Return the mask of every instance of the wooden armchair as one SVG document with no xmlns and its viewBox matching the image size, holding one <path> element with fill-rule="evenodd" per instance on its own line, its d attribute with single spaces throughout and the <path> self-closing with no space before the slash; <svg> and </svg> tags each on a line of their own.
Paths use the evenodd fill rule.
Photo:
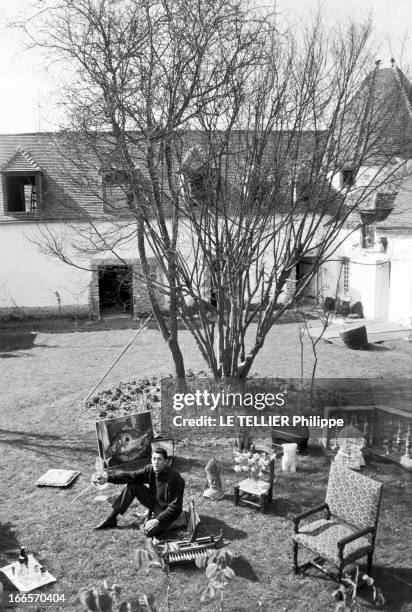
<svg viewBox="0 0 412 612">
<path fill-rule="evenodd" d="M 269 466 L 269 473 L 268 480 L 258 480 L 258 481 L 248 478 L 238 483 L 234 488 L 234 505 L 244 504 L 259 509 L 261 513 L 265 513 L 266 509 L 266 505 L 272 501 L 273 495 L 274 467 L 274 459 L 271 459 Z"/>
<path fill-rule="evenodd" d="M 338 568 L 337 576 L 333 575 L 340 582 L 343 570 L 346 565 L 366 556 L 367 560 L 367 574 L 371 573 L 382 491 L 382 484 L 333 462 L 330 471 L 325 503 L 294 517 L 293 552 L 294 573 L 297 573 L 311 565 L 330 575 L 332 574 L 323 567 L 322 562 L 327 561 Z M 313 559 L 299 566 L 298 561 L 298 550 L 299 544 L 316 555 Z M 301 520 L 325 510 L 326 517 L 301 525 Z"/>
</svg>

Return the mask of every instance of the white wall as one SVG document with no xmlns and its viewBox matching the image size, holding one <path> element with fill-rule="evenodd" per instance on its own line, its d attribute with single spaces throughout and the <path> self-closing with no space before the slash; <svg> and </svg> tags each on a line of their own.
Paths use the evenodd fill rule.
<svg viewBox="0 0 412 612">
<path fill-rule="evenodd" d="M 86 252 L 81 259 L 75 253 L 74 249 L 68 249 L 74 261 L 90 270 L 79 270 L 39 251 L 39 247 L 30 240 L 34 238 L 41 239 L 36 224 L 26 222 L 0 224 L 0 255 L 2 263 L 0 267 L 0 315 L 7 314 L 7 309 L 13 312 L 19 309 L 49 309 L 56 311 L 59 306 L 56 291 L 60 298 L 60 307 L 63 311 L 81 309 L 87 309 L 89 302 L 89 288 L 92 277 L 91 263 L 114 259 L 114 254 L 107 252 L 92 256 Z M 371 268 L 352 265 L 350 285 L 353 293 L 354 301 L 362 300 L 368 317 L 375 317 L 373 299 L 375 287 Z M 340 257 L 346 255 L 352 256 L 360 250 L 354 249 L 353 244 L 359 238 L 353 236 L 348 239 L 349 249 L 342 249 L 332 257 L 331 261 L 323 265 L 317 282 L 320 292 L 326 297 L 335 297 L 337 290 L 337 282 L 341 266 Z M 42 225 L 43 231 L 48 230 L 66 245 L 81 245 L 81 239 L 78 232 L 63 223 L 55 222 Z M 190 267 L 194 256 L 188 228 L 182 227 L 179 246 Z M 133 238 L 115 249 L 125 260 L 139 261 L 136 242 Z M 200 287 L 205 299 L 209 298 L 210 282 L 207 278 L 203 278 Z M 113 235 L 117 239 L 121 233 L 133 230 L 133 224 L 118 229 Z M 81 224 L 85 247 L 87 242 L 88 225 L 78 223 L 78 228 Z M 272 265 L 273 256 L 269 253 L 266 259 L 268 267 Z M 102 231 L 112 226 L 101 223 L 98 228 Z M 399 291 L 404 288 L 404 279 L 399 281 Z M 342 296 L 342 275 L 338 294 Z M 153 255 L 148 247 L 147 254 L 149 258 Z M 281 298 L 281 302 L 286 296 L 285 290 Z M 394 297 L 393 306 L 397 301 Z"/>
<path fill-rule="evenodd" d="M 90 281 L 91 273 L 74 268 L 55 259 L 42 254 L 37 246 L 28 239 L 36 234 L 36 224 L 18 224 L 13 223 L 0 225 L 0 309 L 9 308 L 13 311 L 23 308 L 58 308 L 58 300 L 56 292 L 60 295 L 61 308 L 69 306 L 77 307 L 88 304 L 88 286 Z M 55 227 L 59 224 L 51 224 Z"/>
<path fill-rule="evenodd" d="M 64 313 L 77 314 L 86 313 L 89 309 L 90 285 L 92 278 L 92 263 L 102 263 L 109 259 L 111 264 L 117 258 L 115 253 L 129 262 L 139 260 L 135 237 L 117 245 L 114 253 L 109 250 L 92 254 L 88 253 L 90 232 L 89 224 L 79 221 L 72 227 L 66 223 L 56 222 L 42 223 L 40 227 L 30 222 L 0 223 L 0 316 L 31 314 L 35 315 Z M 57 257 L 43 253 L 36 242 L 46 242 L 42 235 L 52 236 L 64 246 L 64 253 L 83 270 L 60 261 Z M 122 224 L 112 235 L 117 244 L 120 235 L 128 236 L 134 228 L 133 224 Z M 95 223 L 97 228 L 103 235 L 108 228 L 114 229 L 114 225 L 106 223 Z M 190 248 L 184 244 L 186 239 L 182 238 L 184 252 L 190 257 Z M 84 253 L 80 256 L 75 247 L 84 247 Z M 153 254 L 148 246 L 146 251 L 149 260 Z"/>
<path fill-rule="evenodd" d="M 391 237 L 389 234 L 385 234 L 388 239 L 389 248 L 391 257 L 390 288 L 389 307 L 389 317 L 392 321 L 399 322 L 408 326 L 412 326 L 412 235 L 405 234 Z"/>
<path fill-rule="evenodd" d="M 379 319 L 386 318 L 394 322 L 399 322 L 403 324 L 410 324 L 412 315 L 412 232 L 402 234 L 388 231 L 377 231 L 375 249 L 362 249 L 360 232 L 355 233 L 347 239 L 339 253 L 350 258 L 349 293 L 352 302 L 361 301 L 363 305 L 365 317 L 372 319 Z M 388 245 L 386 253 L 379 252 L 379 239 L 384 236 L 388 239 Z"/>
</svg>

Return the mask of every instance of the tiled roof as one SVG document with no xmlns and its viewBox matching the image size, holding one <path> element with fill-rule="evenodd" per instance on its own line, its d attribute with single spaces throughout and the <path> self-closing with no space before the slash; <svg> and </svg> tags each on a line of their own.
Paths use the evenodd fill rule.
<svg viewBox="0 0 412 612">
<path fill-rule="evenodd" d="M 412 175 L 406 178 L 405 178 L 393 202 L 393 209 L 389 216 L 385 220 L 378 224 L 379 229 L 406 230 L 412 230 Z"/>
<path fill-rule="evenodd" d="M 405 105 L 411 119 L 412 121 L 412 85 L 410 82 L 399 68 L 393 60 L 393 68 L 394 74 L 401 91 Z"/>
<path fill-rule="evenodd" d="M 42 209 L 40 213 L 44 219 L 79 218 L 80 211 L 95 218 L 102 216 L 103 212 L 101 196 L 86 189 L 82 183 L 81 170 L 72 160 L 62 155 L 61 146 L 58 141 L 60 136 L 50 133 L 35 133 L 37 134 L 0 135 L 0 169 L 4 172 L 18 171 L 31 172 L 42 172 Z M 381 225 L 386 227 L 390 223 L 395 226 L 412 228 L 412 215 L 409 204 L 412 194 L 412 178 L 397 197 L 392 193 L 379 193 L 371 203 L 372 207 L 386 208 L 393 204 L 394 210 Z M 268 148 L 268 165 L 281 175 L 285 173 L 284 150 L 284 142 L 289 142 L 290 133 L 274 133 Z M 293 137 L 299 142 L 293 143 L 287 155 L 292 158 L 296 151 L 301 159 L 313 160 L 318 135 L 308 132 L 302 132 Z M 188 154 L 185 161 L 194 166 L 202 162 L 202 133 L 192 132 L 187 134 L 187 141 L 183 146 L 183 152 Z M 318 191 L 313 206 L 322 206 L 323 211 L 333 213 L 334 193 L 328 189 L 323 196 Z M 96 159 L 90 157 L 90 165 L 95 174 L 96 185 L 101 186 L 101 172 Z M 0 220 L 6 220 L 10 215 L 4 212 L 2 186 L 0 180 Z M 239 184 L 239 176 L 227 176 L 234 188 Z M 237 137 L 238 146 L 242 148 L 242 144 L 248 135 L 239 133 Z M 306 178 L 302 170 L 301 187 L 303 191 L 307 191 Z M 306 209 L 316 211 L 311 207 L 310 194 L 307 202 L 302 203 Z M 290 200 L 290 190 L 285 196 L 285 208 Z M 278 208 L 280 213 L 284 203 L 279 201 Z M 407 95 L 412 95 L 412 85 Z M 282 176 L 279 180 L 284 184 Z M 389 69 L 392 75 L 394 69 Z M 232 166 L 236 167 L 236 160 Z"/>
<path fill-rule="evenodd" d="M 377 144 L 377 151 L 384 152 L 389 155 L 399 155 L 407 158 L 412 157 L 412 85 L 393 60 L 391 68 L 380 68 L 378 63 L 375 69 L 367 76 L 353 97 L 348 107 L 348 112 L 353 114 L 353 120 L 355 125 L 360 113 L 369 112 L 373 123 L 375 120 L 381 131 Z"/>
<path fill-rule="evenodd" d="M 397 196 L 397 192 L 380 192 L 376 194 L 375 203 L 375 208 L 378 210 L 382 210 L 393 209 L 395 200 Z"/>
<path fill-rule="evenodd" d="M 9 158 L 7 162 L 2 165 L 0 169 L 1 172 L 42 172 L 41 167 L 36 163 L 28 152 L 24 149 L 18 148 L 13 155 Z"/>
<path fill-rule="evenodd" d="M 0 135 L 0 168 L 2 172 L 42 172 L 42 210 L 38 212 L 45 219 L 79 218 L 79 209 L 91 215 L 101 215 L 102 206 L 100 201 L 81 186 L 79 169 L 63 155 L 57 139 L 57 135 L 50 133 L 32 133 L 28 134 L 14 134 Z M 0 220 L 11 220 L 15 215 L 5 212 L 5 206 L 2 181 L 0 181 Z M 19 219 L 24 219 L 27 214 L 19 212 Z M 28 213 L 28 218 L 32 218 L 34 214 Z"/>
<path fill-rule="evenodd" d="M 102 190 L 102 166 L 96 156 L 90 153 L 88 162 L 91 176 L 92 189 L 87 189 L 84 184 L 84 174 L 74 155 L 67 155 L 71 150 L 69 146 L 64 149 L 60 135 L 51 133 L 37 133 L 33 134 L 0 135 L 0 167 L 5 171 L 17 170 L 26 171 L 42 171 L 42 195 L 39 213 L 43 219 L 78 218 L 84 213 L 94 218 L 103 217 Z M 307 159 L 310 166 L 317 149 L 321 135 L 308 132 L 293 133 L 293 132 L 273 132 L 266 149 L 267 165 L 271 172 L 279 174 L 279 182 L 285 183 L 287 176 L 285 158 L 291 159 L 291 163 L 304 165 L 303 160 Z M 245 132 L 233 132 L 234 145 L 226 163 L 227 180 L 231 185 L 233 191 L 238 186 L 242 170 L 237 161 L 244 158 L 245 151 L 250 144 L 251 135 Z M 208 147 L 204 142 L 205 135 L 201 132 L 192 131 L 186 134 L 182 143 L 182 163 L 194 169 L 203 162 L 203 146 Z M 0 186 L 0 220 L 12 216 L 5 211 L 1 183 Z M 139 156 L 136 154 L 136 165 L 141 167 L 141 171 L 146 175 L 145 164 L 139 164 Z M 116 166 L 116 161 L 113 157 L 113 165 Z M 279 202 L 279 209 L 284 205 Z M 215 135 L 218 142 L 219 133 Z M 104 160 L 107 164 L 107 155 Z"/>
</svg>

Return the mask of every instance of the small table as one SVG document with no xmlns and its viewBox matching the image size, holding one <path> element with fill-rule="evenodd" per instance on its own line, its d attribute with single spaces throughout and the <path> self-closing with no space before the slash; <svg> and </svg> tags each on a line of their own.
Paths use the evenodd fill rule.
<svg viewBox="0 0 412 612">
<path fill-rule="evenodd" d="M 20 565 L 18 561 L 5 566 L 0 569 L 17 589 L 22 592 L 28 592 L 57 581 L 50 573 L 46 571 L 43 573 L 40 572 L 40 565 L 32 554 L 28 554 L 28 565 L 23 575 L 19 575 Z"/>
</svg>

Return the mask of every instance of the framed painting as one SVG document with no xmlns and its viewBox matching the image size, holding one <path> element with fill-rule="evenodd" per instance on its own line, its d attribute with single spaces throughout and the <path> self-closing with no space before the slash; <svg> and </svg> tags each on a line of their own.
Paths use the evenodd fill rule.
<svg viewBox="0 0 412 612">
<path fill-rule="evenodd" d="M 137 414 L 124 416 L 116 418 L 96 422 L 96 431 L 99 451 L 99 455 L 104 461 L 106 466 L 110 468 L 115 466 L 135 463 L 151 457 L 151 443 L 153 439 L 152 416 L 151 412 L 145 412 Z"/>
</svg>

